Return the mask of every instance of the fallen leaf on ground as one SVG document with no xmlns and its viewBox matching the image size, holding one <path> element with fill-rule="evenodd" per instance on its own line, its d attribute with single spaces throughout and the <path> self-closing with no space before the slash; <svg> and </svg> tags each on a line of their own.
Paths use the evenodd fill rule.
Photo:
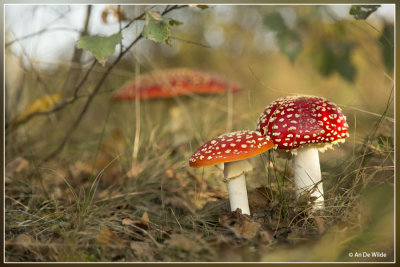
<svg viewBox="0 0 400 267">
<path fill-rule="evenodd" d="M 125 225 L 130 225 L 135 224 L 135 221 L 128 218 L 124 218 L 122 221 L 122 224 Z"/>
<path fill-rule="evenodd" d="M 248 239 L 250 239 L 256 236 L 260 229 L 261 225 L 255 222 L 244 220 L 243 219 L 242 223 L 235 223 L 234 228 L 238 236 Z"/>
<path fill-rule="evenodd" d="M 136 226 L 141 228 L 145 230 L 148 230 L 150 228 L 148 222 L 149 224 L 149 220 L 146 224 L 144 221 L 147 219 L 145 217 L 143 222 L 143 219 L 142 221 L 143 216 L 140 220 L 133 220 L 128 218 L 124 218 L 122 221 L 123 226 L 124 225 L 127 225 Z"/>
<path fill-rule="evenodd" d="M 141 222 L 146 225 L 148 225 L 150 221 L 148 215 L 148 213 L 146 212 L 144 212 L 141 218 Z"/>
<path fill-rule="evenodd" d="M 126 244 L 125 240 L 121 239 L 118 235 L 109 228 L 107 227 L 103 227 L 99 233 L 97 237 L 97 241 L 100 243 L 111 246 L 122 247 L 124 247 Z"/>
</svg>

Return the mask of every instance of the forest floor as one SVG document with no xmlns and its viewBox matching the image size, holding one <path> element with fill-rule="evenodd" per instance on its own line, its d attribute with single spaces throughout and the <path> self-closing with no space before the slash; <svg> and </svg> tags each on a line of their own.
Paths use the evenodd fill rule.
<svg viewBox="0 0 400 267">
<path fill-rule="evenodd" d="M 62 153 L 44 163 L 41 155 L 49 153 L 49 144 L 57 144 L 62 128 L 49 132 L 47 138 L 42 137 L 44 126 L 57 120 L 58 116 L 36 119 L 6 136 L 5 217 L 5 260 L 12 262 L 88 262 L 229 262 L 246 261 L 253 262 L 308 261 L 341 262 L 356 261 L 394 261 L 394 232 L 394 151 L 393 124 L 381 116 L 359 142 L 348 141 L 335 149 L 344 151 L 331 162 L 326 161 L 326 151 L 321 161 L 325 190 L 326 208 L 320 212 L 314 213 L 305 198 L 296 201 L 291 179 L 291 160 L 279 157 L 275 151 L 269 151 L 251 161 L 255 168 L 247 176 L 251 217 L 230 212 L 226 186 L 221 169 L 215 166 L 195 169 L 188 166 L 189 156 L 204 142 L 218 133 L 220 129 L 212 129 L 217 121 L 224 123 L 224 117 L 205 117 L 200 107 L 204 102 L 204 98 L 195 98 L 191 103 L 176 106 L 152 100 L 142 104 L 141 131 L 138 155 L 133 156 L 135 119 L 120 115 L 132 112 L 135 105 L 124 103 L 120 107 L 111 106 L 101 124 L 93 124 L 95 112 L 89 114 L 80 131 L 75 134 Z M 184 118 L 188 109 L 199 123 L 195 130 L 187 130 L 192 126 Z M 383 252 L 382 256 L 358 257 L 349 255 L 358 252 Z M 209 108 L 216 106 L 210 101 Z"/>
</svg>

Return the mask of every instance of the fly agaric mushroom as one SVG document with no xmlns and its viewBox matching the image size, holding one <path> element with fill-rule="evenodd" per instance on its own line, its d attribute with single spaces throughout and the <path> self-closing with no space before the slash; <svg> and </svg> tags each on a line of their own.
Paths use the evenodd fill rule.
<svg viewBox="0 0 400 267">
<path fill-rule="evenodd" d="M 224 180 L 227 184 L 230 203 L 231 211 L 235 211 L 239 208 L 243 214 L 250 214 L 244 173 L 251 170 L 252 166 L 247 159 L 254 156 L 262 153 L 272 148 L 273 144 L 268 136 L 262 136 L 260 132 L 252 131 L 238 131 L 225 134 L 208 141 L 199 148 L 190 158 L 189 163 L 190 167 L 200 167 L 224 163 Z"/>
<path fill-rule="evenodd" d="M 166 98 L 177 96 L 195 94 L 213 94 L 222 93 L 231 90 L 232 92 L 236 92 L 242 89 L 239 85 L 226 80 L 219 76 L 213 74 L 182 68 L 178 68 L 174 69 L 171 69 L 159 71 L 154 71 L 140 76 L 137 81 L 129 81 L 119 89 L 113 98 L 115 101 L 124 100 L 131 100 L 137 97 L 141 99 Z M 136 86 L 138 86 L 138 96 L 136 93 Z"/>
<path fill-rule="evenodd" d="M 341 142 L 343 143 L 348 136 L 348 125 L 340 107 L 324 98 L 312 96 L 295 96 L 276 100 L 268 106 L 260 116 L 257 128 L 263 135 L 270 136 L 276 147 L 274 148 L 284 149 L 292 152 L 293 159 L 292 164 L 297 199 L 303 193 L 311 190 L 310 197 L 316 198 L 314 208 L 321 209 L 324 207 L 324 199 L 318 151 L 322 152 L 333 145 Z"/>
</svg>

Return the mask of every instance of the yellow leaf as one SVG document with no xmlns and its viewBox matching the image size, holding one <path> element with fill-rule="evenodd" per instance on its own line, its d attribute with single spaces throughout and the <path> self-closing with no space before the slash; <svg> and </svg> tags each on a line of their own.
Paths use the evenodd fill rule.
<svg viewBox="0 0 400 267">
<path fill-rule="evenodd" d="M 37 112 L 46 112 L 51 110 L 61 99 L 64 94 L 65 93 L 59 93 L 55 94 L 49 95 L 42 96 L 44 97 L 38 99 L 35 101 L 24 110 L 17 116 L 17 121 L 19 121 L 23 120 L 30 115 Z"/>
<path fill-rule="evenodd" d="M 141 222 L 146 225 L 148 225 L 150 221 L 148 215 L 148 213 L 146 212 L 144 212 L 141 218 Z"/>
</svg>

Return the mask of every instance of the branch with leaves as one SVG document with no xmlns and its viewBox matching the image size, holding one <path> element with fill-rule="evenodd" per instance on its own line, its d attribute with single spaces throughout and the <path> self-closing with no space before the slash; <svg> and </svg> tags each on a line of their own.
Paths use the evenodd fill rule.
<svg viewBox="0 0 400 267">
<path fill-rule="evenodd" d="M 103 75 L 107 77 L 109 73 L 134 44 L 143 37 L 157 42 L 157 40 L 163 43 L 167 43 L 172 37 L 169 27 L 172 25 L 179 25 L 176 20 L 162 17 L 172 11 L 187 7 L 189 5 L 173 5 L 166 7 L 164 11 L 160 14 L 156 11 L 152 11 L 153 7 L 147 9 L 139 15 L 131 20 L 125 26 L 121 28 L 119 32 L 108 36 L 89 36 L 91 35 L 82 36 L 78 41 L 77 47 L 91 52 L 94 57 L 105 67 L 106 58 L 114 53 L 115 47 L 122 39 L 122 31 L 126 31 L 133 23 L 146 17 L 145 21 L 145 25 L 143 29 L 144 33 L 139 35 L 137 41 L 136 39 L 124 50 L 121 49 L 119 54 L 113 64 L 110 65 Z M 96 61 L 93 61 L 78 85 L 74 89 L 72 98 L 61 98 L 59 102 L 48 102 L 49 97 L 44 95 L 43 99 L 38 99 L 36 103 L 29 106 L 22 112 L 24 116 L 17 116 L 5 123 L 6 134 L 9 134 L 23 124 L 38 116 L 45 116 L 62 110 L 69 105 L 74 103 L 81 98 L 78 93 L 85 83 L 96 65 Z M 161 18 L 167 23 L 156 23 Z M 38 105 L 37 103 L 45 103 L 47 104 L 43 106 Z M 203 5 L 201 8 L 204 9 Z"/>
<path fill-rule="evenodd" d="M 120 53 L 113 63 L 109 67 L 97 83 L 93 91 L 89 96 L 83 108 L 75 121 L 69 129 L 59 146 L 44 159 L 45 162 L 57 155 L 62 150 L 69 139 L 72 133 L 78 126 L 89 107 L 92 101 L 100 89 L 103 83 L 113 69 L 123 57 L 138 41 L 144 37 L 148 39 L 162 43 L 167 43 L 170 35 L 169 27 L 169 23 L 156 23 L 156 19 L 153 15 L 148 15 L 148 10 L 145 11 L 146 16 L 145 25 L 140 35 L 136 37 L 134 41 L 124 50 Z M 104 67 L 104 60 L 106 56 L 110 56 L 114 51 L 109 48 L 112 46 L 116 46 L 120 41 L 122 37 L 121 32 L 104 38 L 108 38 L 99 43 L 106 47 L 98 48 L 97 49 L 98 43 L 94 43 L 92 38 L 90 41 L 91 46 L 86 43 L 85 48 L 90 51 Z M 162 13 L 160 17 L 176 9 L 184 7 L 185 6 L 174 5 L 176 6 L 168 7 Z M 169 20 L 163 17 L 162 21 L 167 21 Z M 88 37 L 82 37 L 87 41 Z"/>
<path fill-rule="evenodd" d="M 152 11 L 151 9 L 147 9 L 124 27 L 120 28 L 119 32 L 108 36 L 82 36 L 78 42 L 77 47 L 89 51 L 104 68 L 108 57 L 113 54 L 116 46 L 122 39 L 122 31 L 127 29 L 132 23 L 144 17 L 145 19 L 145 24 L 141 32 L 125 49 L 121 50 L 117 57 L 100 78 L 96 84 L 93 90 L 88 96 L 84 106 L 72 125 L 66 132 L 64 137 L 57 148 L 48 155 L 44 160 L 45 162 L 57 155 L 64 147 L 88 110 L 92 101 L 99 91 L 104 82 L 114 68 L 129 50 L 140 40 L 144 38 L 160 43 L 169 44 L 171 39 L 170 26 L 181 24 L 174 20 L 163 16 L 170 12 L 182 8 L 187 7 L 187 5 L 174 5 L 167 6 L 163 12 Z M 96 63 L 95 60 L 86 72 L 80 83 L 75 88 L 73 97 L 65 100 L 61 103 L 56 105 L 59 95 L 47 96 L 47 99 L 40 99 L 26 112 L 20 117 L 10 123 L 5 124 L 8 132 L 14 130 L 17 126 L 26 122 L 37 116 L 50 114 L 61 110 L 73 103 L 80 98 L 78 92 L 86 82 Z M 200 8 L 204 9 L 204 5 Z"/>
</svg>

